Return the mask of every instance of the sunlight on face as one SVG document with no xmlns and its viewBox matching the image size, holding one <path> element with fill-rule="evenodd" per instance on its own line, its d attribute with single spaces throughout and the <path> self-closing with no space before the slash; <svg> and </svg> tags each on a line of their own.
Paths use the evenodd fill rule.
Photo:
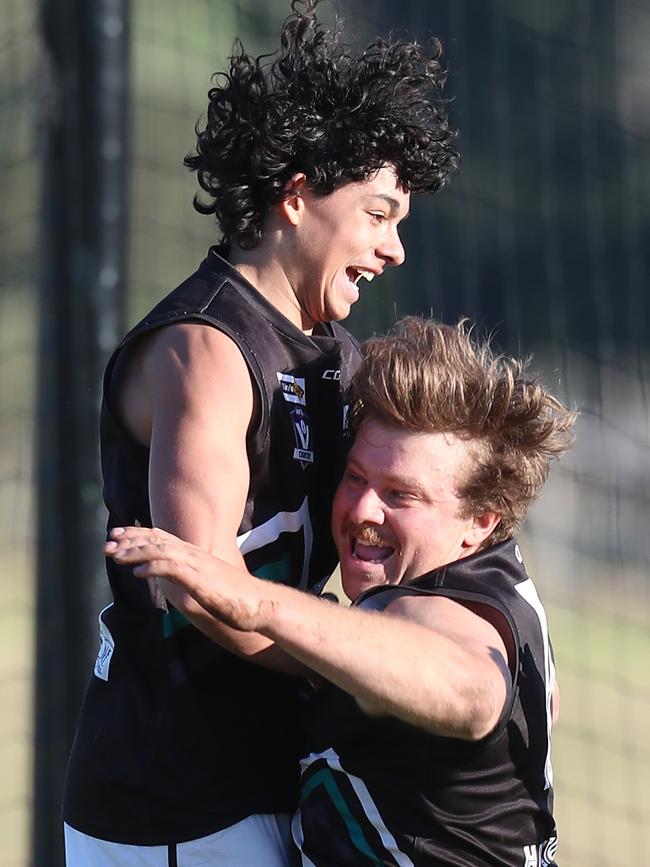
<svg viewBox="0 0 650 867">
<path fill-rule="evenodd" d="M 470 457 L 467 443 L 452 434 L 438 433 L 413 433 L 370 419 L 362 424 L 350 453 L 347 466 L 334 500 L 332 526 L 341 562 L 342 583 L 347 595 L 352 599 L 371 586 L 407 582 L 443 565 L 474 552 L 468 542 L 474 520 L 459 515 L 460 501 L 456 488 Z"/>
<path fill-rule="evenodd" d="M 304 315 L 303 327 L 312 327 L 316 322 L 341 320 L 348 316 L 352 305 L 358 300 L 361 281 L 380 275 L 386 266 L 399 265 L 404 261 L 404 251 L 398 233 L 398 225 L 408 214 L 410 194 L 400 187 L 393 169 L 385 167 L 363 182 L 347 182 L 328 195 L 318 195 L 308 190 L 303 190 L 304 210 L 298 229 L 294 253 L 296 293 Z"/>
</svg>

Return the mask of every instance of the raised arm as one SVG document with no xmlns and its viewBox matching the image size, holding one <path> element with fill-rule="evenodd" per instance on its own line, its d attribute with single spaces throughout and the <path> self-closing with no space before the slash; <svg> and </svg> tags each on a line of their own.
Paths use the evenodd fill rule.
<svg viewBox="0 0 650 867">
<path fill-rule="evenodd" d="M 121 533 L 115 532 L 106 553 L 123 563 L 142 563 L 135 571 L 141 577 L 160 574 L 179 582 L 212 616 L 240 630 L 256 631 L 270 638 L 299 661 L 356 697 L 363 709 L 372 714 L 391 714 L 433 733 L 473 740 L 483 737 L 495 727 L 504 706 L 510 684 L 506 647 L 497 629 L 475 613 L 449 599 L 413 597 L 396 600 L 385 614 L 334 606 L 293 589 L 260 580 L 162 532 L 131 528 Z"/>
</svg>

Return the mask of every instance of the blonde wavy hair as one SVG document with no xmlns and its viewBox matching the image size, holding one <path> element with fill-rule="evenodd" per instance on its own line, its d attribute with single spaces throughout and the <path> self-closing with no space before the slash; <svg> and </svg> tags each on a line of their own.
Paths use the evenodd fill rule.
<svg viewBox="0 0 650 867">
<path fill-rule="evenodd" d="M 387 336 L 371 338 L 362 345 L 364 360 L 353 381 L 351 396 L 351 428 L 354 433 L 368 417 L 414 432 L 450 432 L 466 440 L 471 444 L 468 470 L 459 485 L 463 517 L 495 512 L 501 520 L 485 544 L 489 546 L 512 537 L 525 517 L 529 506 L 540 492 L 548 476 L 550 461 L 560 457 L 572 446 L 576 413 L 568 409 L 528 372 L 528 362 L 493 353 L 489 340 L 479 341 L 465 318 L 452 327 L 430 319 L 407 317 L 398 322 Z"/>
</svg>

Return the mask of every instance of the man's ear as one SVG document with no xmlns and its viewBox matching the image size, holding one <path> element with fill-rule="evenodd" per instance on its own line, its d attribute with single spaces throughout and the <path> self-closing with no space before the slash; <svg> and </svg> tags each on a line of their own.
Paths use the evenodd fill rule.
<svg viewBox="0 0 650 867">
<path fill-rule="evenodd" d="M 307 179 L 305 173 L 295 173 L 285 185 L 283 198 L 278 206 L 279 212 L 283 216 L 294 226 L 298 225 L 301 221 L 305 206 L 302 195 L 306 187 Z"/>
<path fill-rule="evenodd" d="M 466 529 L 463 540 L 464 547 L 478 548 L 491 534 L 500 522 L 501 518 L 498 514 L 491 512 L 486 512 L 472 518 L 470 526 Z"/>
</svg>

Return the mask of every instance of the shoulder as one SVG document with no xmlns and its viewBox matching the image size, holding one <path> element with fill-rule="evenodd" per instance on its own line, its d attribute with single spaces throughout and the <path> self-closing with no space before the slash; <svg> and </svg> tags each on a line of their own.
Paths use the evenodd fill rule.
<svg viewBox="0 0 650 867">
<path fill-rule="evenodd" d="M 244 363 L 242 352 L 233 338 L 222 330 L 208 323 L 193 321 L 185 321 L 172 324 L 156 330 L 148 338 L 142 349 L 145 362 L 154 371 L 159 364 L 179 366 L 188 368 L 198 364 L 210 367 L 219 366 L 225 363 L 231 364 Z"/>
<path fill-rule="evenodd" d="M 146 334 L 128 346 L 115 373 L 116 403 L 120 415 L 132 435 L 144 445 L 149 446 L 154 419 L 158 417 L 176 417 L 179 421 L 189 419 L 189 409 L 195 415 L 209 413 L 216 419 L 218 408 L 227 408 L 234 414 L 243 416 L 240 426 L 248 424 L 253 410 L 254 394 L 248 367 L 242 354 L 232 339 L 214 327 L 195 322 L 182 322 L 168 325 Z"/>
<path fill-rule="evenodd" d="M 498 608 L 482 602 L 475 602 L 443 596 L 409 592 L 408 587 L 404 587 L 404 592 L 394 597 L 384 609 L 387 614 L 405 619 L 453 638 L 473 644 L 495 647 L 501 652 L 507 660 L 511 673 L 515 673 L 517 655 L 514 636 L 509 621 Z"/>
<path fill-rule="evenodd" d="M 384 610 L 388 614 L 406 619 L 434 629 L 447 632 L 479 627 L 482 619 L 475 611 L 459 600 L 443 596 L 409 592 L 409 588 L 405 587 L 401 593 L 394 596 Z"/>
<path fill-rule="evenodd" d="M 165 327 L 152 334 L 142 351 L 141 367 L 145 386 L 150 393 L 163 399 L 176 394 L 191 402 L 201 399 L 207 394 L 227 396 L 228 400 L 239 404 L 253 393 L 248 365 L 239 347 L 228 335 L 213 327 L 195 322 L 184 322 Z"/>
</svg>

